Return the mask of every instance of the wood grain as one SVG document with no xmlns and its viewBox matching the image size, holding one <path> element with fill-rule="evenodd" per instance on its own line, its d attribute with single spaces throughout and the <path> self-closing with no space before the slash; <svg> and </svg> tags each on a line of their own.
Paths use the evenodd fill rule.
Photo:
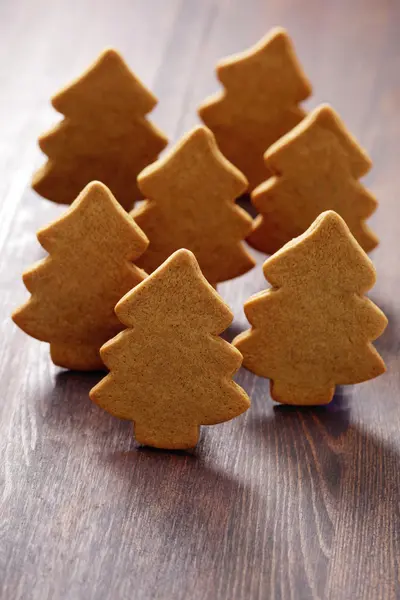
<svg viewBox="0 0 400 600">
<path fill-rule="evenodd" d="M 400 229 L 399 174 L 400 136 L 400 4 L 394 0 L 340 0 L 333 2 L 282 0 L 112 0 L 6 0 L 0 3 L 0 309 L 0 458 L 0 590 L 4 600 L 108 600 L 310 599 L 390 600 L 400 597 L 400 271 L 399 267 Z M 9 314 L 26 296 L 19 273 L 43 254 L 35 239 L 35 231 L 64 210 L 36 196 L 29 188 L 30 175 L 43 162 L 35 138 L 58 119 L 48 103 L 50 95 L 86 67 L 103 47 L 114 44 L 161 100 L 153 118 L 174 141 L 197 121 L 195 109 L 204 97 L 218 87 L 212 68 L 218 58 L 254 43 L 268 28 L 278 24 L 288 27 L 315 92 L 308 107 L 329 100 L 371 155 L 376 166 L 365 181 L 382 203 L 370 223 L 382 241 L 373 255 L 379 281 L 371 296 L 389 317 L 390 325 L 377 345 L 388 365 L 388 374 L 372 382 L 340 390 L 327 408 L 303 410 L 275 406 L 269 398 L 268 383 L 243 370 L 237 376 L 252 398 L 253 406 L 243 418 L 203 431 L 200 444 L 193 453 L 185 454 L 138 449 L 133 442 L 130 425 L 112 418 L 90 403 L 86 394 L 98 376 L 63 372 L 50 365 L 47 346 L 25 336 L 12 325 Z M 259 268 L 220 288 L 237 316 L 227 338 L 247 327 L 242 308 L 243 300 L 266 285 Z"/>
</svg>

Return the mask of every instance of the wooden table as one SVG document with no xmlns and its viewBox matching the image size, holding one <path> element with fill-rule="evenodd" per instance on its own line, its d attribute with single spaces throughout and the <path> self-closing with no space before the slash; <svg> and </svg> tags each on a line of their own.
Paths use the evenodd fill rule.
<svg viewBox="0 0 400 600">
<path fill-rule="evenodd" d="M 1 287 L 0 434 L 0 582 L 3 599 L 128 600 L 368 599 L 375 600 L 400 598 L 400 252 L 400 4 L 395 0 L 246 0 L 2 0 L 0 7 L 0 283 Z M 300 410 L 274 405 L 269 396 L 269 384 L 242 369 L 237 378 L 253 399 L 251 411 L 232 422 L 204 430 L 198 448 L 191 454 L 136 449 L 130 424 L 113 418 L 89 402 L 88 390 L 100 377 L 61 371 L 50 363 L 47 346 L 27 337 L 12 324 L 9 315 L 27 296 L 20 278 L 21 272 L 44 254 L 35 238 L 35 231 L 66 210 L 36 196 L 29 188 L 31 174 L 43 161 L 35 140 L 58 118 L 48 103 L 51 95 L 90 64 L 105 46 L 114 45 L 161 101 L 152 117 L 173 141 L 197 122 L 195 109 L 207 94 L 218 88 L 212 68 L 218 58 L 250 46 L 277 23 L 287 27 L 316 92 L 308 106 L 329 100 L 371 155 L 375 165 L 366 182 L 382 203 L 370 223 L 382 241 L 373 255 L 379 280 L 370 297 L 387 313 L 391 325 L 376 345 L 388 365 L 388 373 L 372 382 L 341 389 L 327 408 Z M 221 285 L 221 292 L 237 315 L 230 335 L 247 327 L 241 305 L 248 296 L 266 286 L 259 266 L 265 257 L 257 253 L 258 267 L 239 280 Z"/>
</svg>

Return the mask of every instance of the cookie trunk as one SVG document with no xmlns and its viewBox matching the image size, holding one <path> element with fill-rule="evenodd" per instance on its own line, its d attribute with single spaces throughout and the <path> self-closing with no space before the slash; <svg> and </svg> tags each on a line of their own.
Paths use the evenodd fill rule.
<svg viewBox="0 0 400 600">
<path fill-rule="evenodd" d="M 270 386 L 270 393 L 274 401 L 284 404 L 298 406 L 309 406 L 324 405 L 329 403 L 332 401 L 335 390 L 335 386 L 318 386 L 313 387 L 311 382 L 308 387 L 294 384 L 289 384 L 279 381 L 271 381 Z"/>
<path fill-rule="evenodd" d="M 200 429 L 197 425 L 185 425 L 181 423 L 176 423 L 175 426 L 168 423 L 147 424 L 135 423 L 134 428 L 135 437 L 137 442 L 145 446 L 149 446 L 161 449 L 178 450 L 184 450 L 194 448 L 198 442 Z"/>
<path fill-rule="evenodd" d="M 72 370 L 85 371 L 90 371 L 105 370 L 105 367 L 100 357 L 99 346 L 87 345 L 70 343 L 72 344 L 50 344 L 50 352 L 51 358 L 54 364 L 61 367 Z"/>
</svg>

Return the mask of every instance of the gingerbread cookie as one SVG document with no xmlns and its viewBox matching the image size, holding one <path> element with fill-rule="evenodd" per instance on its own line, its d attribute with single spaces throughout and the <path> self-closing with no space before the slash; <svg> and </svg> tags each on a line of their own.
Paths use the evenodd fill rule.
<svg viewBox="0 0 400 600">
<path fill-rule="evenodd" d="M 97 404 L 115 416 L 133 421 L 136 439 L 141 444 L 168 449 L 185 449 L 194 447 L 198 441 L 200 425 L 212 425 L 232 419 L 249 409 L 250 401 L 244 390 L 232 381 L 232 375 L 241 367 L 242 355 L 218 335 L 229 326 L 233 318 L 231 311 L 203 276 L 194 255 L 189 250 L 181 249 L 176 252 L 148 278 L 120 300 L 115 310 L 120 321 L 128 328 L 101 348 L 101 357 L 111 372 L 91 390 L 90 397 Z"/>
<path fill-rule="evenodd" d="M 248 214 L 234 203 L 234 199 L 245 191 L 247 184 L 246 178 L 219 152 L 213 134 L 205 127 L 197 127 L 190 132 L 164 157 L 145 169 L 138 177 L 138 184 L 147 200 L 131 213 L 150 241 L 149 248 L 137 263 L 150 273 L 169 257 L 178 248 L 187 248 L 194 253 L 205 276 L 213 285 L 238 276 L 250 270 L 256 264 L 241 241 L 251 232 L 252 220 Z"/>
<path fill-rule="evenodd" d="M 328 105 L 321 105 L 306 117 L 299 125 L 273 145 L 265 154 L 265 161 L 269 169 L 274 175 L 252 192 L 252 202 L 260 213 L 254 222 L 253 231 L 247 241 L 255 248 L 271 255 L 288 241 L 304 232 L 322 211 L 332 209 L 343 217 L 356 239 L 366 252 L 371 250 L 379 243 L 376 237 L 364 221 L 376 210 L 377 202 L 372 195 L 357 179 L 367 173 L 371 166 L 370 159 L 347 130 L 333 109 Z"/>
<path fill-rule="evenodd" d="M 38 232 L 38 241 L 50 255 L 35 265 L 23 275 L 23 279 L 28 291 L 32 294 L 29 300 L 13 314 L 13 320 L 24 331 L 37 339 L 50 343 L 51 358 L 56 365 L 70 369 L 85 370 L 96 370 L 104 367 L 99 354 L 100 346 L 123 328 L 114 313 L 115 304 L 125 293 L 144 279 L 146 274 L 131 262 L 142 254 L 148 245 L 148 239 L 116 200 L 106 186 L 94 181 L 85 188 L 65 214 L 49 226 Z"/>
<path fill-rule="evenodd" d="M 253 328 L 241 334 L 232 342 L 244 356 L 243 365 L 256 374 L 271 379 L 271 395 L 277 402 L 296 405 L 314 405 L 330 403 L 337 385 L 354 384 L 374 378 L 386 371 L 383 360 L 370 342 L 381 335 L 387 324 L 386 316 L 363 294 L 375 284 L 375 271 L 372 263 L 353 236 L 343 219 L 332 210 L 321 214 L 305 233 L 291 241 L 264 263 L 264 275 L 273 287 L 252 297 L 245 305 L 246 315 Z"/>
<path fill-rule="evenodd" d="M 263 160 L 263 156 L 268 147 L 296 125 L 304 118 L 305 113 L 298 104 L 311 94 L 311 87 L 296 57 L 292 43 L 286 31 L 281 28 L 275 28 L 253 47 L 246 51 L 223 60 L 217 64 L 217 77 L 225 88 L 223 92 L 206 100 L 198 112 L 204 122 L 214 133 L 219 147 L 224 155 L 244 173 L 248 180 L 250 192 L 270 174 Z"/>
<path fill-rule="evenodd" d="M 167 143 L 165 136 L 144 117 L 157 103 L 156 99 L 133 74 L 117 51 L 109 49 L 102 53 L 89 70 L 68 87 L 60 91 L 52 100 L 53 107 L 65 116 L 64 120 L 48 133 L 39 139 L 40 148 L 49 158 L 48 162 L 35 174 L 32 185 L 37 193 L 57 203 L 70 204 L 87 183 L 93 180 L 99 180 L 109 187 L 118 200 L 126 210 L 131 209 L 135 201 L 142 198 L 136 182 L 137 174 L 147 165 L 153 162 Z"/>
</svg>

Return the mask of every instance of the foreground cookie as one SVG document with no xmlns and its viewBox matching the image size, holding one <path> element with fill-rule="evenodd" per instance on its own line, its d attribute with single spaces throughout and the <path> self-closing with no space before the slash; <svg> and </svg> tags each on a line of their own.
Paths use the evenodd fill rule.
<svg viewBox="0 0 400 600">
<path fill-rule="evenodd" d="M 275 176 L 262 183 L 252 194 L 252 202 L 260 213 L 254 222 L 254 228 L 247 240 L 253 247 L 272 255 L 287 242 L 305 231 L 319 214 L 325 210 L 332 209 L 344 218 L 352 233 L 366 252 L 371 250 L 379 243 L 376 237 L 364 221 L 376 210 L 377 201 L 357 179 L 369 172 L 371 165 L 369 157 L 347 130 L 335 111 L 328 105 L 321 105 L 306 117 L 300 124 L 271 147 L 265 154 L 265 161 L 269 169 Z"/>
<path fill-rule="evenodd" d="M 141 198 L 136 182 L 137 174 L 147 165 L 153 162 L 167 143 L 167 138 L 144 117 L 157 103 L 156 99 L 131 72 L 117 51 L 110 49 L 102 53 L 92 67 L 68 87 L 60 91 L 51 101 L 55 109 L 66 116 L 53 130 L 39 139 L 40 148 L 50 159 L 34 176 L 32 186 L 37 193 L 57 203 L 70 204 L 87 183 L 98 179 L 108 186 L 125 209 L 131 209 L 135 201 Z"/>
<path fill-rule="evenodd" d="M 56 365 L 70 369 L 85 370 L 96 370 L 104 367 L 99 354 L 100 346 L 123 328 L 114 313 L 115 304 L 129 290 L 144 279 L 146 274 L 132 263 L 148 246 L 147 238 L 104 185 L 95 181 L 86 187 L 65 214 L 49 226 L 38 232 L 38 240 L 50 256 L 39 262 L 24 274 L 23 279 L 28 290 L 32 295 L 28 302 L 14 312 L 13 319 L 18 326 L 31 336 L 50 343 L 51 358 Z"/>
<path fill-rule="evenodd" d="M 187 449 L 195 446 L 199 436 L 199 426 L 217 424 L 233 418 L 248 410 L 250 402 L 245 392 L 231 378 L 243 362 L 240 353 L 217 335 L 229 326 L 233 318 L 231 311 L 202 275 L 194 255 L 189 251 L 182 249 L 173 254 L 163 265 L 119 302 L 115 309 L 118 317 L 128 328 L 102 347 L 101 356 L 111 372 L 90 393 L 91 400 L 115 416 L 133 421 L 137 441 L 142 444 L 167 449 Z"/>
<path fill-rule="evenodd" d="M 245 305 L 245 313 L 253 327 L 236 338 L 232 343 L 243 353 L 243 365 L 258 375 L 271 378 L 271 396 L 278 402 L 297 405 L 317 405 L 331 402 L 336 384 L 354 384 L 376 377 L 385 371 L 383 360 L 370 342 L 381 335 L 387 324 L 386 316 L 363 294 L 375 284 L 375 270 L 370 260 L 353 237 L 343 219 L 332 210 L 320 215 L 304 234 L 290 242 L 263 264 L 264 273 L 273 288 L 252 297 Z"/>
<path fill-rule="evenodd" d="M 205 276 L 212 285 L 238 276 L 250 270 L 256 264 L 241 242 L 251 232 L 252 220 L 248 214 L 234 203 L 234 199 L 245 191 L 247 184 L 245 177 L 225 159 L 218 149 L 213 134 L 204 127 L 197 127 L 190 132 L 164 157 L 144 170 L 138 177 L 139 186 L 147 200 L 132 213 L 136 221 L 150 240 L 149 248 L 137 263 L 149 273 L 161 264 L 178 248 L 187 248 L 194 253 Z"/>
<path fill-rule="evenodd" d="M 250 191 L 269 176 L 268 169 L 263 160 L 263 156 L 268 147 L 302 120 L 306 113 L 297 105 L 311 94 L 311 86 L 304 74 L 295 54 L 290 38 L 283 28 L 275 28 L 249 50 L 222 60 L 217 66 L 217 75 L 225 90 L 221 93 L 206 100 L 199 110 L 199 115 L 207 126 L 214 132 L 218 144 L 223 154 L 245 174 L 249 182 Z"/>
</svg>

